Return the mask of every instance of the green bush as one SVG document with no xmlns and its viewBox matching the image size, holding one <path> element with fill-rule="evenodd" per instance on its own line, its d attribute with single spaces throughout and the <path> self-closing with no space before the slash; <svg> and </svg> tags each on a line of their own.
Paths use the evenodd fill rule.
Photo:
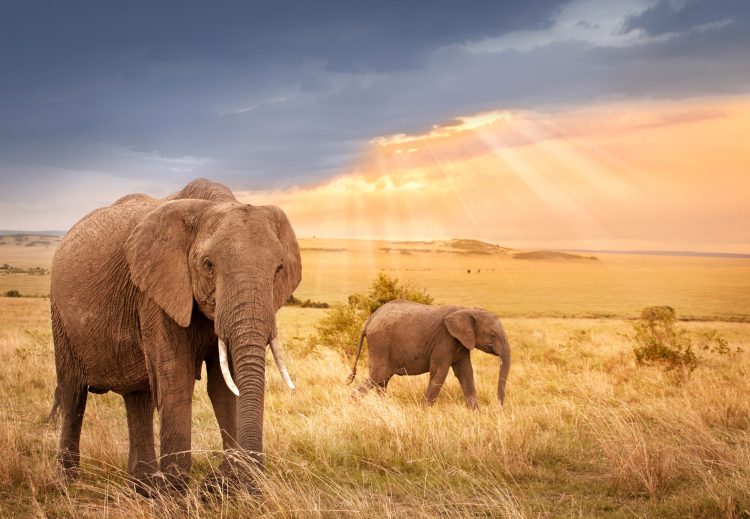
<svg viewBox="0 0 750 519">
<path fill-rule="evenodd" d="M 368 296 L 370 313 L 374 312 L 377 308 L 390 301 L 400 299 L 404 299 L 424 304 L 432 304 L 434 300 L 424 289 L 417 289 L 406 283 L 399 282 L 397 278 L 393 278 L 381 272 L 372 283 Z"/>
<path fill-rule="evenodd" d="M 316 325 L 316 334 L 310 339 L 316 343 L 331 347 L 342 352 L 347 357 L 351 357 L 355 353 L 361 329 L 367 319 L 377 308 L 390 301 L 400 299 L 405 299 L 424 304 L 432 304 L 433 298 L 423 289 L 416 288 L 407 283 L 400 282 L 397 278 L 390 277 L 381 272 L 373 281 L 367 295 L 356 293 L 349 296 L 347 304 L 338 304 L 333 306 L 329 314 Z"/>
<path fill-rule="evenodd" d="M 20 297 L 22 296 L 20 292 L 17 290 L 10 290 L 5 292 L 5 297 Z"/>
<path fill-rule="evenodd" d="M 640 318 L 634 325 L 635 335 L 632 339 L 635 343 L 634 352 L 638 365 L 658 365 L 667 371 L 679 368 L 686 368 L 690 373 L 698 366 L 698 360 L 693 351 L 690 339 L 685 331 L 676 328 L 676 314 L 673 308 L 668 306 L 651 306 L 643 309 Z"/>
<path fill-rule="evenodd" d="M 329 304 L 325 302 L 322 302 L 312 301 L 308 299 L 302 302 L 298 305 L 302 308 L 320 308 L 324 309 L 329 308 Z"/>
<path fill-rule="evenodd" d="M 293 295 L 290 296 L 285 303 L 286 306 L 298 306 L 302 308 L 317 308 L 322 309 L 329 308 L 329 304 L 325 302 L 312 301 L 309 299 L 303 301 L 297 298 Z"/>
<path fill-rule="evenodd" d="M 634 343 L 634 353 L 638 365 L 659 365 L 667 371 L 683 368 L 692 373 L 702 360 L 696 355 L 695 350 L 721 356 L 732 356 L 741 351 L 739 347 L 734 349 L 730 348 L 729 343 L 715 330 L 711 329 L 696 333 L 692 338 L 687 331 L 676 327 L 676 314 L 674 308 L 667 306 L 651 306 L 643 309 L 640 319 L 633 325 L 636 333 L 631 339 Z"/>
</svg>

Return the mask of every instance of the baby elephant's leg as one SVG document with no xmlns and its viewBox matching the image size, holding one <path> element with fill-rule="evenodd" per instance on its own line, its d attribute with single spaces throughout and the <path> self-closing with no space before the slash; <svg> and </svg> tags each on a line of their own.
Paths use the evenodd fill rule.
<svg viewBox="0 0 750 519">
<path fill-rule="evenodd" d="M 472 409 L 476 409 L 478 407 L 476 391 L 474 381 L 472 364 L 469 355 L 458 361 L 451 366 L 460 383 L 465 399 L 467 406 Z"/>
<path fill-rule="evenodd" d="M 368 377 L 366 381 L 359 385 L 352 396 L 355 397 L 360 397 L 365 395 L 371 389 L 375 386 L 374 382 Z"/>
<path fill-rule="evenodd" d="M 390 368 L 387 366 L 378 366 L 371 364 L 370 367 L 368 379 L 357 388 L 356 393 L 357 396 L 362 396 L 367 393 L 370 389 L 375 388 L 379 394 L 384 394 L 386 391 L 387 385 L 392 375 Z"/>
<path fill-rule="evenodd" d="M 432 361 L 430 368 L 430 378 L 425 395 L 425 403 L 428 405 L 432 405 L 437 397 L 447 376 L 450 366 L 450 365 L 439 363 Z"/>
</svg>

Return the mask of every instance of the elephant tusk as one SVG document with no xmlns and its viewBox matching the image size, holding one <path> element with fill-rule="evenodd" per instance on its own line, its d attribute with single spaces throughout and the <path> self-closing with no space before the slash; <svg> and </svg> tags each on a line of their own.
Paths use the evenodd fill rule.
<svg viewBox="0 0 750 519">
<path fill-rule="evenodd" d="M 227 347 L 225 343 L 219 338 L 218 343 L 220 366 L 223 377 L 230 391 L 239 397 L 239 390 L 233 380 L 229 369 Z"/>
<path fill-rule="evenodd" d="M 296 388 L 288 372 L 280 352 L 280 350 L 278 338 L 274 338 L 270 344 L 273 356 L 282 377 L 291 391 L 295 390 Z"/>
</svg>

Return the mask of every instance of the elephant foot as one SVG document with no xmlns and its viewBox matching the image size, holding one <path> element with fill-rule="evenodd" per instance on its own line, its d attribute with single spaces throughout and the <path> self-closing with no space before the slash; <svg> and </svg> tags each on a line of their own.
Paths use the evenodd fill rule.
<svg viewBox="0 0 750 519">
<path fill-rule="evenodd" d="M 58 460 L 60 473 L 63 478 L 68 481 L 74 481 L 78 479 L 80 475 L 79 469 L 80 461 L 80 455 L 67 451 L 63 451 L 58 456 Z"/>
<path fill-rule="evenodd" d="M 207 503 L 214 501 L 219 501 L 226 497 L 230 497 L 236 493 L 236 484 L 229 478 L 217 471 L 215 471 L 204 478 L 199 487 L 199 496 L 202 502 Z"/>
<path fill-rule="evenodd" d="M 199 493 L 200 497 L 203 502 L 209 502 L 221 499 L 225 497 L 232 497 L 240 493 L 246 494 L 252 496 L 257 496 L 261 494 L 261 490 L 256 479 L 260 476 L 254 471 L 243 470 L 225 461 L 221 464 L 219 468 L 206 476 L 201 483 Z"/>
<path fill-rule="evenodd" d="M 78 480 L 80 476 L 79 466 L 65 466 L 61 465 L 59 468 L 59 473 L 63 479 L 67 482 L 73 482 Z"/>
<path fill-rule="evenodd" d="M 160 493 L 160 476 L 157 472 L 153 474 L 137 476 L 129 480 L 129 487 L 142 497 L 151 498 L 157 497 Z"/>
<path fill-rule="evenodd" d="M 169 496 L 177 494 L 185 494 L 188 488 L 186 477 L 180 475 L 166 474 L 162 472 L 156 472 L 151 474 L 137 476 L 132 478 L 129 483 L 131 488 L 140 495 L 147 498 L 157 498 L 163 496 Z"/>
</svg>

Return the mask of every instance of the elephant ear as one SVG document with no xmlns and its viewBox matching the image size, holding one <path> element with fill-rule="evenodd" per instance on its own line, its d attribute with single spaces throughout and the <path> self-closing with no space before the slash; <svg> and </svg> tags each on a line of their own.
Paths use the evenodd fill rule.
<svg viewBox="0 0 750 519">
<path fill-rule="evenodd" d="M 295 233 L 285 213 L 279 208 L 275 206 L 262 206 L 258 208 L 265 211 L 271 216 L 275 226 L 277 237 L 283 248 L 283 268 L 276 276 L 274 283 L 274 301 L 275 311 L 279 310 L 293 293 L 301 281 L 301 261 L 299 248 Z"/>
<path fill-rule="evenodd" d="M 132 231 L 125 245 L 125 252 L 133 283 L 137 286 L 173 319 L 179 326 L 186 327 L 190 324 L 193 305 L 193 296 L 188 259 L 199 217 L 211 203 L 203 200 L 179 200 L 166 203 L 150 212 Z"/>
<path fill-rule="evenodd" d="M 476 345 L 476 322 L 472 310 L 465 309 L 453 312 L 444 317 L 444 322 L 450 334 L 455 338 L 460 341 L 463 346 L 470 350 L 474 349 Z"/>
</svg>

